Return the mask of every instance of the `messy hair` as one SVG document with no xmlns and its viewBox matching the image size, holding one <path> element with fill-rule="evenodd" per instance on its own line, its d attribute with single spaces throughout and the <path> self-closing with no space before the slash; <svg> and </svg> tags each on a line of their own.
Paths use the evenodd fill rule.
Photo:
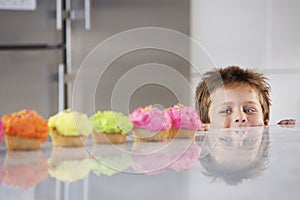
<svg viewBox="0 0 300 200">
<path fill-rule="evenodd" d="M 239 86 L 243 86 L 252 89 L 257 92 L 262 109 L 264 121 L 269 120 L 270 116 L 270 107 L 271 103 L 270 96 L 270 91 L 271 89 L 267 78 L 262 74 L 255 71 L 251 69 L 244 69 L 237 66 L 230 66 L 230 67 L 215 69 L 204 74 L 201 81 L 198 85 L 196 89 L 196 106 L 199 112 L 199 115 L 203 123 L 210 123 L 209 113 L 209 109 L 211 105 L 211 99 L 210 95 L 215 91 L 220 88 L 226 88 Z"/>
</svg>

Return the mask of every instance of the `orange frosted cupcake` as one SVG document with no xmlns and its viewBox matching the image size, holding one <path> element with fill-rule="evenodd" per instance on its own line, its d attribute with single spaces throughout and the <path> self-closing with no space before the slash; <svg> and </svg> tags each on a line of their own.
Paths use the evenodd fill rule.
<svg viewBox="0 0 300 200">
<path fill-rule="evenodd" d="M 171 123 L 170 118 L 166 112 L 165 111 L 161 111 L 157 108 L 153 107 L 151 105 L 144 108 L 141 107 L 134 110 L 129 116 L 130 119 L 134 125 L 134 127 L 132 131 L 136 141 L 155 141 L 153 142 L 163 141 L 167 139 L 169 128 L 170 130 Z"/>
<path fill-rule="evenodd" d="M 171 119 L 172 126 L 169 132 L 169 136 L 168 136 L 170 139 L 175 138 L 185 138 L 190 139 L 194 138 L 195 134 L 195 132 L 201 128 L 201 121 L 196 111 L 190 107 L 186 106 L 183 105 L 178 103 L 178 104 L 166 109 L 166 111 L 170 117 Z"/>
<path fill-rule="evenodd" d="M 33 110 L 25 109 L 14 113 L 3 116 L 2 120 L 4 124 L 4 133 L 6 144 L 8 149 L 13 150 L 33 150 L 40 149 L 42 143 L 46 141 L 48 134 L 48 130 L 47 121 L 45 120 Z"/>
<path fill-rule="evenodd" d="M 46 157 L 40 150 L 38 151 L 7 151 L 6 154 L 3 166 L 4 176 L 2 181 L 8 185 L 16 186 L 20 187 L 24 189 L 34 188 L 37 184 L 44 180 L 48 177 L 48 167 Z"/>
</svg>

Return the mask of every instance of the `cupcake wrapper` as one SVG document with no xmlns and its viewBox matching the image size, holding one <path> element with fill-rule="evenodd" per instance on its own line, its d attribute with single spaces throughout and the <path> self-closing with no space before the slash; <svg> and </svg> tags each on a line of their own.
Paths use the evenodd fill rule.
<svg viewBox="0 0 300 200">
<path fill-rule="evenodd" d="M 193 139 L 195 136 L 195 132 L 194 130 L 180 129 L 171 128 L 169 132 L 168 138 L 171 139 L 175 138 L 178 139 Z"/>
<path fill-rule="evenodd" d="M 64 136 L 60 134 L 55 134 L 50 138 L 52 138 L 52 142 L 54 146 L 59 147 L 82 147 L 86 145 L 86 139 L 87 137 L 82 135 L 74 136 Z"/>
<path fill-rule="evenodd" d="M 126 137 L 127 136 L 119 133 L 95 133 L 95 131 L 92 135 L 93 139 L 94 142 L 99 144 L 106 143 L 120 144 L 125 143 Z"/>
<path fill-rule="evenodd" d="M 8 149 L 11 150 L 36 150 L 41 148 L 41 142 L 39 139 L 31 138 L 24 138 L 16 136 L 5 135 L 5 141 Z"/>
<path fill-rule="evenodd" d="M 143 129 L 135 129 L 131 132 L 133 132 L 134 140 L 138 142 L 138 141 L 145 142 L 158 142 L 165 141 L 167 139 L 168 135 L 168 131 L 164 130 L 163 131 L 153 132 Z"/>
</svg>

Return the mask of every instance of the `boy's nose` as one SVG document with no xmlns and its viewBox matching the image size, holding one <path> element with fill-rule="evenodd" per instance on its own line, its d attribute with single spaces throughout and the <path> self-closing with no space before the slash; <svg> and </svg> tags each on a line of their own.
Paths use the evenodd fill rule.
<svg viewBox="0 0 300 200">
<path fill-rule="evenodd" d="M 235 127 L 240 127 L 245 125 L 247 121 L 247 118 L 245 114 L 241 113 L 240 113 L 236 115 L 233 120 L 233 123 Z"/>
</svg>

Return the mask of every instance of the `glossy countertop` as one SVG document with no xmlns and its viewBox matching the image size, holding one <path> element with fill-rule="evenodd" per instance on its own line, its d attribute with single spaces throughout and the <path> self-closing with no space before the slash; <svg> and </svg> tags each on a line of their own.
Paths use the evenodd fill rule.
<svg viewBox="0 0 300 200">
<path fill-rule="evenodd" d="M 39 151 L 7 151 L 2 143 L 0 150 L 0 199 L 49 199 L 53 200 L 82 199 L 150 199 L 196 199 L 280 199 L 300 199 L 300 124 L 290 127 L 271 126 L 263 127 L 234 129 L 212 130 L 205 132 L 197 132 L 195 139 L 175 139 L 164 142 L 135 142 L 132 136 L 128 136 L 125 144 L 118 145 L 108 144 L 94 144 L 90 139 L 85 147 L 79 148 L 66 148 L 52 147 L 51 142 L 46 142 Z"/>
</svg>

